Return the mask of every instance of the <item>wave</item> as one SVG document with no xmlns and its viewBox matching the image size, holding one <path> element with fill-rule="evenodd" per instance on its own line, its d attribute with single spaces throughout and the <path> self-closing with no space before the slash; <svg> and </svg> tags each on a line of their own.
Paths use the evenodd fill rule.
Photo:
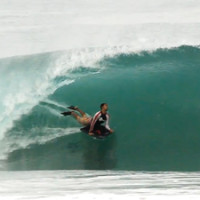
<svg viewBox="0 0 200 200">
<path fill-rule="evenodd" d="M 6 58 L 0 60 L 1 86 L 0 96 L 1 98 L 0 110 L 2 114 L 0 120 L 1 124 L 0 131 L 0 139 L 2 139 L 6 130 L 13 126 L 13 121 L 19 119 L 22 115 L 27 113 L 35 105 L 37 105 L 40 100 L 42 100 L 61 86 L 71 84 L 77 78 L 88 74 L 89 73 L 98 73 L 98 71 L 103 69 L 103 66 L 99 64 L 99 61 L 105 57 L 111 57 L 118 54 L 127 54 L 133 51 L 132 47 L 126 46 L 118 46 L 120 47 L 104 48 L 94 48 L 75 50 L 54 52 L 50 53 L 39 54 Z"/>
<path fill-rule="evenodd" d="M 198 158 L 199 152 L 199 121 L 200 117 L 198 112 L 199 106 L 199 59 L 200 51 L 199 47 L 186 46 L 179 47 L 133 52 L 130 47 L 101 48 L 49 53 L 22 57 L 7 58 L 1 60 L 1 83 L 4 87 L 1 93 L 2 104 L 1 109 L 3 114 L 1 118 L 1 156 L 6 155 L 7 169 L 109 169 L 154 170 L 199 170 Z M 105 141 L 95 141 L 79 132 L 80 125 L 71 117 L 63 117 L 59 113 L 65 110 L 68 105 L 77 105 L 91 115 L 95 114 L 101 102 L 109 102 L 111 118 L 111 126 L 115 129 L 116 133 Z M 8 85 L 8 79 L 12 81 Z M 46 164 L 42 159 L 46 158 Z M 54 163 L 51 167 L 50 162 Z"/>
</svg>

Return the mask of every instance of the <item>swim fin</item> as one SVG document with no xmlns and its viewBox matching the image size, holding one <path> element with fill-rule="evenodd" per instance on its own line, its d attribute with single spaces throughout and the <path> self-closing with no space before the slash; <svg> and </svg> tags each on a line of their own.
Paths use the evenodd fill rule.
<svg viewBox="0 0 200 200">
<path fill-rule="evenodd" d="M 70 115 L 71 115 L 71 111 L 66 111 L 68 112 L 62 112 L 61 114 L 65 116 Z"/>
<path fill-rule="evenodd" d="M 74 106 L 72 105 L 68 107 L 69 109 L 76 110 L 77 108 L 77 106 Z"/>
</svg>

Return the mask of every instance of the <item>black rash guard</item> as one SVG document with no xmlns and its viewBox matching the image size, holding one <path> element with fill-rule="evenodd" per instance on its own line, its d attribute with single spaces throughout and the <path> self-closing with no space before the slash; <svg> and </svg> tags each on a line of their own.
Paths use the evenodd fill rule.
<svg viewBox="0 0 200 200">
<path fill-rule="evenodd" d="M 90 128 L 89 132 L 93 132 L 93 130 L 95 130 L 102 126 L 105 126 L 106 129 L 110 131 L 109 122 L 109 115 L 108 113 L 104 114 L 100 111 L 98 112 L 94 115 L 94 116 L 91 121 Z"/>
</svg>

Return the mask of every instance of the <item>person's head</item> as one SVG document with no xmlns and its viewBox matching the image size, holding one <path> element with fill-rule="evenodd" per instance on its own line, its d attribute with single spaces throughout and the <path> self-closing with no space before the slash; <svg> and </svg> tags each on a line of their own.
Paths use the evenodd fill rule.
<svg viewBox="0 0 200 200">
<path fill-rule="evenodd" d="M 108 104 L 106 103 L 102 103 L 100 106 L 101 111 L 106 112 L 108 111 Z"/>
</svg>

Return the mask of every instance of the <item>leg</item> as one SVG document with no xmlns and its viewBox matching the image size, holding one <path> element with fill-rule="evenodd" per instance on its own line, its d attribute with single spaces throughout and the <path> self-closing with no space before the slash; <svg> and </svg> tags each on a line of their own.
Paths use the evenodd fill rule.
<svg viewBox="0 0 200 200">
<path fill-rule="evenodd" d="M 81 116 L 85 117 L 86 115 L 86 113 L 81 110 L 76 106 L 70 106 L 67 108 L 78 111 L 81 115 Z"/>
<path fill-rule="evenodd" d="M 78 114 L 72 111 L 71 113 L 72 117 L 73 115 L 74 117 L 78 122 L 84 126 L 89 125 L 91 120 L 92 119 L 83 116 L 83 117 L 78 115 Z"/>
<path fill-rule="evenodd" d="M 76 110 L 77 111 L 83 116 L 87 115 L 84 113 L 86 112 L 84 112 L 77 107 Z"/>
<path fill-rule="evenodd" d="M 84 112 L 77 107 L 73 106 L 71 106 L 67 108 L 77 111 L 82 115 L 80 117 L 76 112 L 72 111 L 71 114 L 79 123 L 85 126 L 85 125 L 89 125 L 91 121 L 91 117 L 88 117 L 85 112 Z"/>
<path fill-rule="evenodd" d="M 78 120 L 79 117 L 80 119 L 80 116 L 76 113 L 72 111 L 71 114 L 74 118 Z"/>
</svg>

